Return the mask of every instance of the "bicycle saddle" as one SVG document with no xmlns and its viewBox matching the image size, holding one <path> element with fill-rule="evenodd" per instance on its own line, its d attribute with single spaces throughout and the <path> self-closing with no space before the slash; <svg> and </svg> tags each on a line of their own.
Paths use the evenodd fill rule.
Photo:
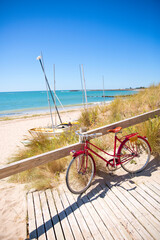
<svg viewBox="0 0 160 240">
<path fill-rule="evenodd" d="M 109 129 L 107 132 L 117 133 L 118 132 L 123 128 L 121 127 L 117 127 L 113 129 Z"/>
</svg>

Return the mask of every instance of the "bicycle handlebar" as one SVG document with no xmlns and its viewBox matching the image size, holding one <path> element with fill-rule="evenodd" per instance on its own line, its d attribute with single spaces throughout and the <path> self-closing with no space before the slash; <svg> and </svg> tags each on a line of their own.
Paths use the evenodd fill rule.
<svg viewBox="0 0 160 240">
<path fill-rule="evenodd" d="M 86 138 L 84 137 L 88 138 L 89 137 L 93 137 L 93 138 L 97 136 L 101 136 L 103 134 L 101 133 L 86 134 L 83 134 L 76 131 L 75 132 L 75 133 L 83 138 Z"/>
</svg>

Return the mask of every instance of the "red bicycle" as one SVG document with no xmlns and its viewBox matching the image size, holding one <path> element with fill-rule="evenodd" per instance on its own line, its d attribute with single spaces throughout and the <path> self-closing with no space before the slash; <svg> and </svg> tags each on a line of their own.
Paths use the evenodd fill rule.
<svg viewBox="0 0 160 240">
<path fill-rule="evenodd" d="M 115 153 L 111 154 L 101 149 L 92 143 L 91 144 L 90 139 L 102 135 L 102 133 L 88 134 L 83 134 L 76 132 L 80 137 L 82 141 L 83 145 L 83 149 L 79 151 L 72 150 L 71 153 L 73 157 L 68 167 L 66 174 L 66 183 L 68 188 L 72 193 L 76 194 L 80 194 L 86 191 L 86 190 L 90 185 L 93 178 L 95 174 L 96 169 L 96 165 L 93 157 L 91 153 L 95 154 L 97 156 L 106 162 L 106 166 L 109 168 L 116 169 L 120 164 L 124 170 L 130 173 L 137 173 L 142 171 L 147 165 L 150 159 L 151 152 L 151 148 L 149 143 L 146 138 L 141 136 L 137 133 L 133 133 L 129 135 L 124 136 L 120 138 L 117 137 L 117 134 L 121 132 L 122 127 L 116 127 L 118 128 L 108 130 L 108 132 L 115 133 L 114 146 L 114 152 Z M 107 160 L 98 153 L 93 150 L 94 147 L 104 154 L 108 155 L 112 157 L 110 160 Z M 116 152 L 117 141 L 121 144 Z"/>
</svg>

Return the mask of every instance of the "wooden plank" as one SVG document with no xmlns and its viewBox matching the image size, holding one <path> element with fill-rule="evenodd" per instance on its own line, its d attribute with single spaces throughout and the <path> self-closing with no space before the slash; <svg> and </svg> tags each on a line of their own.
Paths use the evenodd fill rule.
<svg viewBox="0 0 160 240">
<path fill-rule="evenodd" d="M 79 227 L 80 228 L 82 233 L 85 240 L 93 240 L 93 238 L 91 234 L 87 224 L 78 206 L 76 201 L 74 199 L 72 194 L 68 191 L 67 192 L 65 188 L 64 191 L 71 207 L 73 212 L 74 212 L 74 214 L 78 223 Z"/>
<path fill-rule="evenodd" d="M 74 238 L 71 230 L 70 225 L 68 221 L 68 219 L 64 210 L 63 206 L 59 197 L 59 195 L 57 191 L 58 190 L 53 189 L 55 190 L 52 190 L 53 195 L 55 202 L 55 206 L 56 204 L 58 214 L 61 222 L 64 234 L 66 239 L 73 240 Z"/>
<path fill-rule="evenodd" d="M 95 221 L 95 223 L 97 226 L 97 227 L 101 233 L 105 240 L 106 239 L 123 239 L 121 235 L 117 230 L 117 227 L 115 230 L 115 226 L 108 215 L 102 207 L 98 201 L 96 194 L 93 194 L 93 188 L 94 187 L 90 188 L 89 189 L 85 196 L 83 196 L 82 200 L 85 204 L 92 217 Z"/>
<path fill-rule="evenodd" d="M 157 210 L 150 202 L 150 200 L 149 202 L 147 197 L 147 199 L 143 196 L 145 195 L 140 193 L 143 191 L 140 190 L 139 192 L 138 189 L 140 187 L 136 186 L 136 189 L 134 191 L 130 191 L 130 192 L 134 197 L 135 198 L 149 211 L 152 215 L 160 221 L 160 212 L 158 211 Z M 128 181 L 127 183 L 128 187 L 133 187 L 133 183 L 132 186 Z M 151 201 L 152 203 L 152 199 L 151 197 Z M 160 228 L 160 224 L 159 222 L 159 226 Z M 160 205 L 159 208 L 160 210 Z M 156 211 L 156 215 L 155 213 Z"/>
<path fill-rule="evenodd" d="M 160 197 L 160 190 L 156 188 L 154 184 L 151 184 L 151 182 L 147 182 L 146 180 L 145 185 L 149 188 L 156 194 Z"/>
<path fill-rule="evenodd" d="M 10 176 L 14 174 L 19 173 L 26 170 L 42 165 L 52 161 L 55 160 L 65 157 L 69 155 L 71 150 L 78 150 L 81 148 L 82 144 L 78 143 L 65 147 L 61 148 L 45 153 L 35 156 L 9 164 L 2 167 L 0 167 L 0 179 Z"/>
<path fill-rule="evenodd" d="M 46 236 L 44 224 L 43 218 L 42 214 L 40 201 L 39 197 L 39 193 L 38 192 L 34 192 L 33 195 L 35 207 L 35 209 L 36 223 L 37 227 L 38 239 L 41 240 L 45 240 L 47 239 Z"/>
<path fill-rule="evenodd" d="M 129 197 L 132 202 L 137 209 L 146 217 L 151 224 L 152 225 L 155 227 L 158 232 L 157 233 L 159 232 L 159 236 L 160 234 L 160 222 L 155 218 L 156 217 L 152 214 L 155 213 L 155 208 L 154 211 L 151 207 L 150 204 L 149 204 L 144 200 L 143 199 L 143 198 L 136 194 L 137 193 L 133 190 L 127 192 L 129 192 Z M 125 182 L 121 184 L 121 186 L 126 188 L 129 187 L 131 187 Z M 153 210 L 153 212 L 151 211 Z"/>
<path fill-rule="evenodd" d="M 160 197 L 156 194 L 149 188 L 144 184 L 142 183 L 143 184 L 139 184 L 140 189 L 141 188 L 146 192 L 155 200 L 159 203 L 160 203 Z"/>
<path fill-rule="evenodd" d="M 95 208 L 105 225 L 106 225 L 105 230 L 106 231 L 102 230 L 102 234 L 105 239 L 125 239 L 129 240 L 132 239 L 125 229 L 124 229 L 122 225 L 120 225 L 118 220 L 104 200 L 100 196 L 100 194 L 104 191 L 98 186 L 94 188 L 86 195 L 88 196 L 92 204 Z M 109 234 L 110 236 L 105 236 L 105 232 L 107 235 Z M 94 199 L 96 200 L 91 200 Z M 116 229 L 115 227 L 116 225 Z M 108 231 L 109 229 L 109 233 Z"/>
<path fill-rule="evenodd" d="M 47 239 L 51 240 L 55 240 L 56 239 L 55 237 L 52 223 L 49 211 L 47 201 L 45 194 L 45 193 L 46 192 L 42 191 L 39 193 L 40 197 L 40 198 L 42 210 L 44 220 L 45 228 Z"/>
<path fill-rule="evenodd" d="M 49 189 L 48 189 L 45 191 L 46 193 L 48 204 L 50 211 L 51 217 L 53 224 L 57 240 L 58 239 L 64 240 L 64 236 L 60 221 L 59 216 L 58 218 L 58 214 L 55 203 L 54 204 L 54 199 L 53 199 L 51 190 Z"/>
<path fill-rule="evenodd" d="M 93 206 L 100 217 L 102 222 L 103 222 L 104 225 L 98 227 L 103 229 L 102 234 L 104 237 L 105 235 L 105 239 L 122 239 L 122 237 L 120 233 L 117 229 L 117 226 L 115 230 L 115 226 L 114 224 L 111 220 L 110 216 L 107 211 L 103 208 L 101 203 L 99 201 L 98 203 L 99 196 L 101 193 L 101 189 L 100 192 L 96 191 L 97 188 L 99 184 L 99 182 L 97 178 L 95 178 L 95 184 L 93 181 L 93 183 L 89 189 L 87 190 L 86 195 L 86 196 L 89 200 Z M 91 207 L 90 212 L 92 209 Z M 107 207 L 106 205 L 105 208 Z"/>
<path fill-rule="evenodd" d="M 107 195 L 112 201 L 113 202 L 117 205 L 120 211 L 124 214 L 128 221 L 128 224 L 131 224 L 135 229 L 141 236 L 144 239 L 145 236 L 145 239 L 153 239 L 148 233 L 146 230 L 135 217 L 129 210 L 126 206 L 125 202 L 122 197 L 120 193 L 116 191 L 116 188 L 113 188 L 109 189 L 109 188 L 106 184 L 107 191 Z"/>
<path fill-rule="evenodd" d="M 160 213 L 160 206 L 158 202 L 151 197 L 153 196 L 151 196 L 146 192 L 138 186 L 136 189 L 137 192 L 145 199 L 156 209 L 157 212 L 157 209 Z"/>
<path fill-rule="evenodd" d="M 98 209 L 95 208 L 93 202 L 89 200 L 88 194 L 87 194 L 82 197 L 82 200 L 91 216 L 93 220 L 95 225 L 99 229 L 99 233 L 100 232 L 103 239 L 113 239 L 113 238 L 108 229 L 104 223 L 105 219 L 107 221 L 109 221 L 109 217 L 108 219 L 107 217 L 104 213 L 104 211 L 101 211 L 101 215 L 102 213 L 101 217 L 98 212 Z"/>
<path fill-rule="evenodd" d="M 104 183 L 100 183 L 100 187 L 103 189 L 102 196 L 104 200 L 107 204 L 113 211 L 116 217 L 119 221 L 121 225 L 125 228 L 129 235 L 131 235 L 132 239 L 137 240 L 141 240 L 143 239 L 141 235 L 139 233 L 135 227 L 135 224 L 132 225 L 132 220 L 133 216 L 131 219 L 128 215 L 128 213 L 123 205 L 121 204 L 123 207 L 120 206 L 118 198 L 113 194 L 111 193 L 110 189 L 108 189 L 108 188 Z M 125 214 L 129 217 L 127 218 L 125 215 Z M 128 221 L 128 218 L 129 218 L 130 221 Z M 112 194 L 112 197 L 110 195 Z M 109 194 L 110 192 L 111 194 Z"/>
<path fill-rule="evenodd" d="M 37 237 L 37 229 L 35 219 L 35 214 L 34 205 L 32 193 L 28 193 L 27 195 L 28 211 L 28 215 L 29 231 L 29 238 L 32 239 L 37 239 L 38 235 Z"/>
<path fill-rule="evenodd" d="M 148 211 L 133 197 L 132 196 L 129 192 L 130 191 L 126 191 L 123 187 L 124 184 L 121 184 L 121 186 L 117 186 L 118 191 L 120 191 L 129 202 L 130 203 L 128 207 L 130 208 L 130 210 L 141 223 L 153 237 L 155 239 L 159 240 L 160 236 L 160 234 L 156 228 L 155 227 L 156 221 Z M 150 220 L 151 217 L 153 221 L 154 219 L 154 221 L 153 225 Z"/>
<path fill-rule="evenodd" d="M 141 217 L 142 213 L 141 215 L 139 212 L 133 205 L 119 189 L 116 187 L 106 183 L 109 187 L 110 186 L 111 191 L 114 193 L 128 210 L 129 211 L 127 211 L 132 220 L 131 221 L 137 225 L 137 228 L 139 232 L 144 239 L 154 239 L 150 234 L 148 231 L 148 224 L 146 222 L 144 217 Z M 137 223 L 139 222 L 140 224 Z M 132 216 L 133 214 L 133 218 Z"/>
<path fill-rule="evenodd" d="M 12 175 L 41 165 L 52 161 L 55 160 L 68 156 L 71 150 L 76 149 L 74 150 L 78 150 L 83 146 L 79 143 L 77 143 L 72 145 L 58 149 L 39 155 L 12 163 L 4 166 L 0 168 L 0 179 L 7 177 Z M 145 121 L 156 116 L 160 116 L 160 109 L 156 109 L 156 110 L 145 113 L 131 118 L 127 119 L 111 124 L 92 130 L 85 133 L 86 134 L 97 133 L 101 132 L 103 136 L 104 135 L 107 134 L 107 130 L 120 126 L 123 128 L 126 128 Z"/>
<path fill-rule="evenodd" d="M 150 183 L 154 184 L 155 187 L 159 190 L 160 190 L 160 184 L 157 182 L 152 180 L 152 182 Z"/>
<path fill-rule="evenodd" d="M 93 219 L 93 217 L 92 213 L 90 214 L 86 205 L 82 200 L 82 198 L 85 196 L 76 198 L 76 196 L 74 195 L 72 195 L 78 206 L 80 210 L 82 215 L 83 215 L 84 219 L 86 219 L 86 222 L 94 239 L 98 239 L 99 240 L 103 239 L 102 234 L 101 236 L 101 231 L 100 231 L 95 223 L 96 220 L 97 222 L 97 219 Z"/>
<path fill-rule="evenodd" d="M 93 218 L 97 220 L 96 221 L 97 226 L 101 231 L 101 233 L 105 240 L 106 239 L 117 239 L 118 236 L 120 240 L 121 238 L 122 240 L 120 233 L 115 229 L 115 225 L 111 222 L 110 217 L 106 212 L 105 209 L 103 209 L 101 205 L 98 201 L 98 199 L 95 193 L 93 193 L 93 188 L 88 194 L 87 192 L 86 197 L 90 200 L 87 202 L 91 204 L 88 204 L 88 208 L 90 212 L 91 215 L 93 211 L 94 208 L 95 214 L 94 212 Z"/>
<path fill-rule="evenodd" d="M 61 200 L 65 211 L 73 233 L 74 237 L 76 240 L 80 240 L 84 239 L 82 234 L 79 228 L 78 224 L 74 215 L 74 213 L 73 213 L 68 201 L 64 192 L 61 187 L 60 192 L 60 198 Z"/>
<path fill-rule="evenodd" d="M 155 175 L 154 178 L 154 182 L 156 182 L 159 186 L 160 184 L 160 176 L 159 175 Z M 157 170 L 160 170 L 160 168 L 159 166 Z"/>
</svg>

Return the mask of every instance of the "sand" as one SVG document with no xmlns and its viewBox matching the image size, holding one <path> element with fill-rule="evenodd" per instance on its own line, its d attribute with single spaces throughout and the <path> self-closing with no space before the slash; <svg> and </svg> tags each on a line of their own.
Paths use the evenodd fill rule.
<svg viewBox="0 0 160 240">
<path fill-rule="evenodd" d="M 7 178 L 0 180 L 0 217 L 0 240 L 21 240 L 26 238 L 26 218 L 27 214 L 26 203 L 26 194 L 25 185 L 16 183 L 18 184 L 9 183 Z M 51 119 L 49 114 L 45 115 L 44 114 L 36 117 L 28 116 L 26 118 L 22 117 L 15 119 L 10 120 L 0 121 L 0 135 L 1 133 L 0 142 L 0 166 L 6 165 L 11 157 L 17 152 L 19 148 L 25 148 L 21 141 L 30 136 L 28 130 L 35 127 L 47 127 L 51 125 Z M 69 112 L 62 112 L 61 115 L 62 121 L 69 121 L 78 119 L 80 113 L 80 109 L 76 109 L 78 110 L 73 110 Z M 58 125 L 58 118 L 57 123 Z"/>
<path fill-rule="evenodd" d="M 20 184 L 15 184 L 6 182 L 6 180 L 0 180 L 0 215 L 1 213 L 0 222 L 0 239 L 3 240 L 21 240 L 26 238 L 26 215 L 27 217 L 26 210 L 26 193 L 24 189 L 24 185 Z"/>
</svg>

